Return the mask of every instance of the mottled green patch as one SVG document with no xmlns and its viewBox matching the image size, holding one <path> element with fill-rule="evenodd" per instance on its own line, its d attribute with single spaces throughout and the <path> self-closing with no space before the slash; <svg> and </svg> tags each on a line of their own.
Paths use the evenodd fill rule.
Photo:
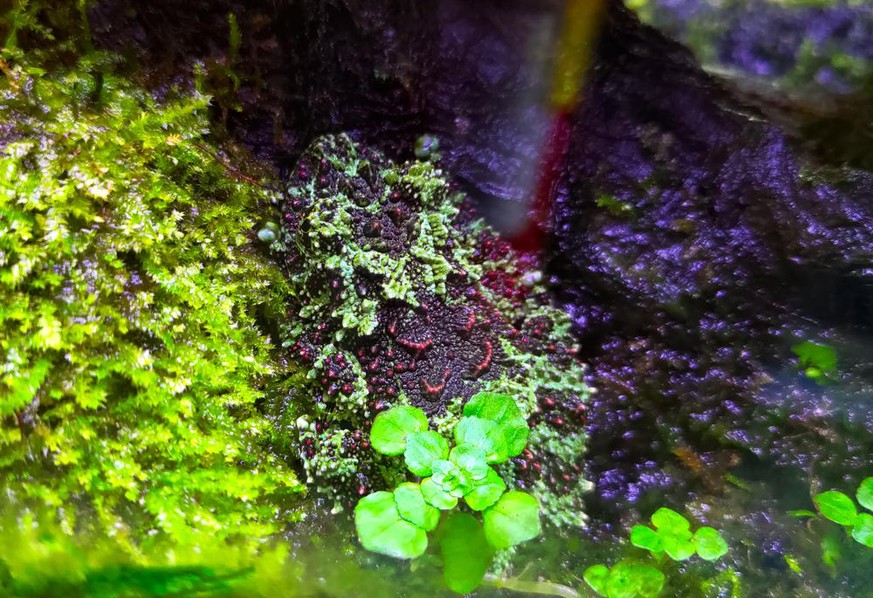
<svg viewBox="0 0 873 598">
<path fill-rule="evenodd" d="M 558 412 L 534 427 L 548 429 L 551 421 L 574 420 L 561 431 L 569 448 L 529 444 L 531 455 L 522 457 L 526 473 L 519 477 L 510 465 L 500 472 L 532 486 L 531 476 L 563 481 L 558 489 L 539 484 L 543 504 L 563 507 L 546 509 L 550 520 L 581 523 L 582 496 L 590 486 L 579 474 L 584 442 L 579 415 L 590 391 L 584 380 L 585 368 L 578 360 L 567 314 L 551 305 L 535 257 L 518 255 L 473 214 L 468 201 L 454 191 L 436 163 L 415 161 L 396 165 L 368 146 L 355 143 L 347 134 L 319 138 L 301 155 L 282 206 L 282 230 L 272 247 L 285 265 L 291 291 L 283 338 L 289 357 L 309 373 L 290 384 L 288 393 L 274 396 L 266 407 L 276 423 L 276 445 L 301 460 L 309 484 L 335 499 L 337 508 L 349 503 L 349 495 L 392 487 L 407 474 L 369 448 L 367 438 L 376 414 L 392 406 L 410 404 L 425 410 L 437 431 L 446 436 L 459 420 L 464 402 L 479 391 L 510 394 L 519 406 L 521 426 L 540 411 L 539 401 L 546 399 Z M 532 465 L 542 455 L 542 467 Z"/>
</svg>

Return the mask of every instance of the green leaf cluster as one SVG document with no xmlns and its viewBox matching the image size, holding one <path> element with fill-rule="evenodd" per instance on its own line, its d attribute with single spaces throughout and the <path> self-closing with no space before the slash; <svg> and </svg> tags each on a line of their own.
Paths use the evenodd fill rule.
<svg viewBox="0 0 873 598">
<path fill-rule="evenodd" d="M 720 532 L 709 526 L 701 527 L 692 534 L 690 523 L 684 516 L 668 508 L 662 507 L 651 516 L 651 522 L 654 527 L 638 524 L 633 527 L 631 533 L 631 544 L 649 551 L 653 556 L 658 557 L 665 553 L 676 562 L 685 560 L 696 554 L 708 562 L 717 560 L 728 552 L 728 546 Z"/>
<path fill-rule="evenodd" d="M 379 491 L 361 499 L 355 509 L 355 524 L 361 544 L 368 550 L 399 558 L 413 559 L 423 555 L 428 545 L 427 533 L 436 530 L 440 522 L 440 512 L 456 510 L 461 500 L 473 511 L 482 513 L 482 524 L 470 514 L 454 513 L 445 519 L 438 532 L 443 560 L 445 581 L 454 592 L 465 593 L 478 587 L 490 563 L 495 550 L 507 548 L 536 537 L 540 532 L 539 504 L 533 496 L 520 491 L 507 491 L 506 483 L 492 466 L 504 462 L 524 451 L 528 436 L 528 426 L 513 398 L 503 394 L 482 392 L 476 395 L 465 405 L 462 417 L 453 429 L 454 446 L 432 429 L 423 410 L 409 406 L 396 406 L 375 417 L 370 434 L 371 447 L 379 453 L 394 456 L 403 455 L 407 468 L 422 481 L 402 483 L 392 492 Z"/>
<path fill-rule="evenodd" d="M 184 542 L 262 535 L 278 529 L 277 501 L 292 500 L 302 488 L 291 471 L 265 447 L 270 423 L 254 408 L 262 387 L 274 373 L 271 342 L 256 325 L 256 318 L 282 309 L 285 286 L 280 272 L 257 255 L 253 217 L 273 200 L 272 193 L 231 173 L 208 141 L 207 96 L 181 94 L 161 104 L 125 79 L 106 72 L 95 78 L 88 63 L 47 74 L 20 62 L 0 82 L 0 121 L 10 124 L 0 132 L 0 435 L 0 469 L 6 494 L 14 503 L 46 505 L 58 509 L 73 528 L 80 504 L 104 529 L 124 535 L 132 528 Z"/>
<path fill-rule="evenodd" d="M 650 565 L 633 561 L 622 561 L 610 568 L 600 564 L 587 568 L 583 575 L 584 581 L 599 595 L 611 598 L 632 598 L 658 596 L 662 590 L 665 582 L 665 576 L 660 570 Z"/>
<path fill-rule="evenodd" d="M 841 492 L 832 490 L 817 494 L 812 498 L 818 512 L 826 519 L 843 526 L 848 534 L 858 543 L 873 549 L 873 516 L 868 512 L 862 512 L 849 496 Z M 859 505 L 868 511 L 873 511 L 873 477 L 868 477 L 861 482 L 856 492 L 855 497 Z"/>
<path fill-rule="evenodd" d="M 695 554 L 706 561 L 716 561 L 728 553 L 728 545 L 721 533 L 712 527 L 702 526 L 692 533 L 690 521 L 685 517 L 672 509 L 661 507 L 650 517 L 652 527 L 640 524 L 632 527 L 630 539 L 633 545 L 649 552 L 655 560 L 652 564 L 636 560 L 624 560 L 611 567 L 601 564 L 594 565 L 585 570 L 583 577 L 587 584 L 599 595 L 611 598 L 648 598 L 660 595 L 665 584 L 666 577 L 659 567 L 668 558 L 674 561 L 685 561 Z"/>
</svg>

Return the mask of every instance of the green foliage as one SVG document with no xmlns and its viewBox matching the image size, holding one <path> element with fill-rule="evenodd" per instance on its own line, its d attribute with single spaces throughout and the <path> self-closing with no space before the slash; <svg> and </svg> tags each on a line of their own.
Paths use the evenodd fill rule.
<svg viewBox="0 0 873 598">
<path fill-rule="evenodd" d="M 39 504 L 58 509 L 71 530 L 82 506 L 103 528 L 137 543 L 145 540 L 127 530 L 151 530 L 148 543 L 164 535 L 182 544 L 268 534 L 278 529 L 277 506 L 302 490 L 293 473 L 264 446 L 269 423 L 255 408 L 261 387 L 274 372 L 270 341 L 255 326 L 256 313 L 280 313 L 286 291 L 280 273 L 253 252 L 253 214 L 274 199 L 266 190 L 231 176 L 207 141 L 207 98 L 196 94 L 157 104 L 146 92 L 107 72 L 98 81 L 87 72 L 88 64 L 48 75 L 19 63 L 1 84 L 0 120 L 13 125 L 4 130 L 0 153 L 0 382 L 0 465 L 7 499 L 16 504 Z"/>
<path fill-rule="evenodd" d="M 837 358 L 835 349 L 831 346 L 810 341 L 804 341 L 791 347 L 791 351 L 798 357 L 798 367 L 803 370 L 807 377 L 821 383 L 831 380 L 837 372 Z"/>
<path fill-rule="evenodd" d="M 111 535 L 81 519 L 75 534 L 61 528 L 44 509 L 34 511 L 0 514 L 0 544 L 14 549 L 3 550 L 0 556 L 0 594 L 5 598 L 36 598 L 59 597 L 82 598 L 148 598 L 194 596 L 253 598 L 268 596 L 272 598 L 301 596 L 302 592 L 298 581 L 288 577 L 288 547 L 284 542 L 244 543 L 220 542 L 187 546 L 180 545 L 168 537 L 157 539 L 147 551 L 130 553 L 121 534 Z"/>
<path fill-rule="evenodd" d="M 727 542 L 723 537 L 720 532 L 710 527 L 701 527 L 694 534 L 693 540 L 698 556 L 707 561 L 713 561 L 717 560 L 726 554 L 729 549 Z"/>
<path fill-rule="evenodd" d="M 627 219 L 629 217 L 633 216 L 635 211 L 633 206 L 625 202 L 619 200 L 612 195 L 606 194 L 600 194 L 595 201 L 597 207 L 605 209 L 608 213 L 614 217 Z"/>
<path fill-rule="evenodd" d="M 821 516 L 826 519 L 842 526 L 848 535 L 857 542 L 869 548 L 873 548 L 873 515 L 860 511 L 854 501 L 847 494 L 837 491 L 831 490 L 814 495 L 813 500 L 816 508 Z M 873 512 L 873 477 L 868 477 L 861 482 L 856 492 L 856 498 L 861 507 Z M 823 556 L 830 566 L 834 566 L 838 556 L 833 556 L 836 550 L 828 549 L 823 542 Z"/>
<path fill-rule="evenodd" d="M 634 525 L 631 534 L 631 543 L 635 546 L 647 550 L 656 557 L 664 553 L 677 562 L 685 560 L 696 554 L 705 560 L 712 561 L 717 560 L 727 553 L 729 547 L 720 532 L 710 527 L 702 527 L 692 534 L 690 523 L 684 516 L 670 509 L 661 507 L 652 515 L 651 521 L 655 529 L 644 525 Z"/>
<path fill-rule="evenodd" d="M 50 578 L 33 585 L 14 584 L 11 595 L 17 598 L 35 598 L 43 596 L 72 596 L 86 598 L 166 597 L 181 596 L 230 596 L 249 575 L 250 569 L 228 572 L 220 572 L 205 566 L 147 566 L 123 565 L 103 567 L 86 572 L 83 580 L 69 581 Z"/>
<path fill-rule="evenodd" d="M 394 492 L 395 501 L 400 515 L 406 520 L 427 531 L 434 531 L 439 521 L 439 509 L 427 503 L 423 495 L 419 484 L 407 482 L 398 486 Z"/>
<path fill-rule="evenodd" d="M 675 561 L 685 561 L 695 554 L 705 561 L 716 561 L 727 554 L 729 547 L 721 533 L 712 527 L 702 526 L 692 533 L 691 524 L 686 517 L 669 508 L 661 507 L 650 517 L 653 527 L 639 524 L 632 527 L 630 538 L 632 545 L 647 551 L 654 560 L 650 563 L 634 560 L 623 560 L 611 568 L 601 564 L 593 565 L 584 571 L 583 578 L 597 594 L 611 598 L 643 598 L 659 596 L 667 578 L 659 568 L 668 559 Z"/>
<path fill-rule="evenodd" d="M 488 542 L 481 524 L 472 516 L 465 513 L 455 512 L 448 516 L 441 529 L 440 547 L 446 583 L 451 590 L 460 594 L 467 594 L 478 587 L 489 567 L 494 554 L 494 549 Z"/>
<path fill-rule="evenodd" d="M 355 522 L 358 536 L 365 549 L 397 558 L 409 559 L 421 556 L 427 548 L 427 537 L 425 528 L 403 518 L 399 511 L 396 493 L 380 491 L 366 496 L 359 501 L 355 509 Z"/>
<path fill-rule="evenodd" d="M 665 581 L 664 573 L 652 566 L 632 561 L 622 561 L 610 568 L 600 564 L 587 568 L 583 575 L 584 579 L 597 594 L 611 598 L 642 598 L 658 596 L 663 588 Z"/>
<path fill-rule="evenodd" d="M 501 429 L 501 435 L 505 438 L 509 458 L 519 455 L 527 444 L 530 432 L 530 428 L 514 400 L 507 396 L 495 393 L 481 392 L 474 396 L 464 406 L 463 415 L 470 418 L 475 417 L 495 422 Z"/>
<path fill-rule="evenodd" d="M 508 548 L 536 537 L 540 532 L 539 504 L 533 496 L 519 491 L 506 491 L 506 483 L 490 465 L 508 461 L 510 446 L 516 455 L 524 449 L 520 427 L 525 421 L 511 397 L 494 393 L 480 393 L 472 397 L 454 431 L 456 444 L 450 451 L 447 441 L 437 433 L 427 429 L 428 423 L 423 410 L 408 406 L 397 406 L 379 414 L 374 421 L 370 434 L 371 444 L 376 451 L 391 456 L 403 454 L 408 469 L 418 477 L 428 476 L 419 483 L 402 483 L 392 492 L 376 492 L 361 499 L 355 509 L 355 524 L 361 544 L 368 550 L 399 558 L 415 558 L 423 554 L 427 546 L 427 533 L 437 527 L 440 511 L 455 510 L 461 497 L 472 510 L 481 511 L 484 525 L 471 516 L 456 513 L 446 519 L 440 531 L 445 579 L 451 589 L 462 594 L 477 588 L 490 564 L 494 550 Z"/>
<path fill-rule="evenodd" d="M 403 454 L 407 447 L 407 439 L 410 434 L 427 430 L 428 422 L 426 415 L 419 409 L 408 406 L 398 406 L 387 411 L 380 413 L 374 420 L 370 436 L 373 449 L 383 454 L 391 456 Z"/>
<path fill-rule="evenodd" d="M 873 548 L 873 515 L 866 513 L 861 513 L 856 519 L 852 531 L 852 537 L 859 543 L 868 547 Z"/>
<path fill-rule="evenodd" d="M 828 491 L 816 495 L 813 499 L 814 504 L 823 517 L 844 526 L 850 526 L 854 525 L 857 515 L 857 508 L 851 498 L 841 492 L 835 491 Z"/>
<path fill-rule="evenodd" d="M 873 511 L 873 477 L 868 477 L 862 481 L 856 493 L 856 497 L 860 505 L 868 510 Z"/>
<path fill-rule="evenodd" d="M 504 462 L 509 458 L 507 437 L 496 422 L 478 417 L 469 417 L 465 415 L 454 428 L 455 441 L 460 445 L 466 445 L 478 448 L 483 454 L 486 462 L 493 464 Z"/>
<path fill-rule="evenodd" d="M 421 477 L 429 476 L 433 473 L 432 466 L 434 462 L 446 459 L 449 455 L 448 441 L 436 432 L 431 430 L 421 432 L 414 432 L 408 436 L 404 457 L 407 468 L 414 474 Z"/>
<path fill-rule="evenodd" d="M 535 498 L 523 492 L 514 491 L 504 493 L 495 504 L 483 512 L 483 520 L 486 537 L 491 545 L 498 549 L 504 549 L 537 537 L 540 533 L 539 506 Z"/>
</svg>

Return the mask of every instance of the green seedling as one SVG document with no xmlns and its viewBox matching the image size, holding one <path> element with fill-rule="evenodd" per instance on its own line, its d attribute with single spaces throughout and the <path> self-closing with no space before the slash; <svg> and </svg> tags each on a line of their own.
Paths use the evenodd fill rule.
<svg viewBox="0 0 873 598">
<path fill-rule="evenodd" d="M 598 595 L 605 596 L 609 598 L 630 598 L 658 596 L 662 590 L 665 582 L 665 577 L 663 573 L 653 566 L 632 561 L 622 561 L 610 568 L 599 564 L 588 568 L 582 577 Z"/>
<path fill-rule="evenodd" d="M 648 598 L 660 595 L 665 583 L 665 574 L 657 567 L 665 562 L 665 556 L 674 561 L 684 561 L 696 554 L 705 561 L 716 561 L 728 552 L 728 545 L 721 533 L 712 527 L 702 526 L 692 533 L 690 523 L 687 518 L 668 508 L 660 508 L 651 517 L 652 527 L 645 525 L 635 525 L 631 532 L 631 544 L 648 551 L 655 560 L 653 564 L 632 560 L 624 560 L 610 568 L 602 564 L 593 565 L 584 572 L 583 577 L 587 584 L 599 595 L 609 598 Z"/>
<path fill-rule="evenodd" d="M 651 522 L 654 528 L 644 525 L 636 525 L 632 528 L 631 541 L 633 545 L 649 551 L 654 556 L 659 558 L 665 553 L 674 561 L 683 561 L 696 554 L 706 561 L 716 561 L 727 553 L 729 547 L 720 532 L 710 527 L 701 527 L 692 534 L 689 521 L 682 515 L 668 508 L 660 508 L 651 516 Z"/>
<path fill-rule="evenodd" d="M 527 442 L 529 428 L 514 400 L 505 394 L 478 393 L 465 405 L 462 417 L 453 430 L 454 446 L 437 432 L 430 430 L 426 414 L 414 406 L 397 406 L 377 415 L 370 433 L 371 446 L 378 452 L 390 456 L 403 456 L 407 468 L 420 481 L 402 483 L 391 492 L 375 492 L 361 499 L 355 509 L 355 523 L 360 543 L 368 550 L 398 558 L 413 559 L 423 555 L 428 546 L 428 533 L 438 528 L 446 583 L 455 592 L 468 593 L 480 585 L 496 549 L 505 549 L 538 536 L 540 532 L 539 505 L 534 496 L 509 489 L 493 466 L 521 453 Z M 482 522 L 470 514 L 454 512 L 441 519 L 441 511 L 454 511 L 462 500 L 473 512 L 482 512 Z"/>
<path fill-rule="evenodd" d="M 835 349 L 831 346 L 810 341 L 804 341 L 795 345 L 791 349 L 798 359 L 798 368 L 803 370 L 805 376 L 819 383 L 825 383 L 833 378 L 837 372 L 837 358 Z"/>
<path fill-rule="evenodd" d="M 861 511 L 851 497 L 839 491 L 830 490 L 814 495 L 813 501 L 819 514 L 826 519 L 842 526 L 855 541 L 869 548 L 873 548 L 873 516 L 868 512 Z M 862 481 L 857 490 L 855 496 L 859 505 L 868 511 L 873 511 L 873 477 L 868 477 Z"/>
</svg>

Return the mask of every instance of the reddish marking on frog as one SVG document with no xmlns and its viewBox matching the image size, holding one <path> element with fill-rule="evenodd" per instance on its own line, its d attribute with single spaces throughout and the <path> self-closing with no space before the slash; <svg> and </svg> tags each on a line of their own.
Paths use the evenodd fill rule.
<svg viewBox="0 0 873 598">
<path fill-rule="evenodd" d="M 418 355 L 419 355 L 428 349 L 432 344 L 432 339 L 426 339 L 423 343 L 401 338 L 396 338 L 396 342 L 400 345 Z"/>
<path fill-rule="evenodd" d="M 392 338 L 396 338 L 397 330 L 397 322 L 396 320 L 392 320 L 389 324 L 387 328 L 388 333 Z"/>
<path fill-rule="evenodd" d="M 472 308 L 465 308 L 467 319 L 465 323 L 461 328 L 461 333 L 466 339 L 471 333 L 476 321 L 476 317 L 475 312 Z"/>
<path fill-rule="evenodd" d="M 492 360 L 493 350 L 493 344 L 489 341 L 485 341 L 484 346 L 484 357 L 474 368 L 470 377 L 477 378 L 490 368 Z"/>
<path fill-rule="evenodd" d="M 428 396 L 434 398 L 438 398 L 444 390 L 451 375 L 451 371 L 449 369 L 445 369 L 443 379 L 440 384 L 432 385 L 426 380 L 421 380 L 423 393 Z"/>
</svg>

